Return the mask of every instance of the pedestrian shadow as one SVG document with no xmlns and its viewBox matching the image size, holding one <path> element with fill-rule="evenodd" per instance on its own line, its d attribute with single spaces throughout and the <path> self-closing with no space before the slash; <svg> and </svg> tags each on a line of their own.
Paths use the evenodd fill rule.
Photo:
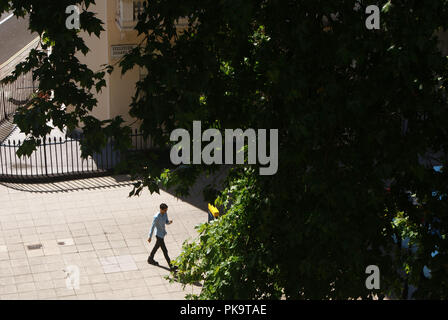
<svg viewBox="0 0 448 320">
<path fill-rule="evenodd" d="M 164 278 L 168 280 L 171 279 L 176 282 L 182 284 L 184 284 L 180 278 L 177 272 L 171 272 L 170 268 L 160 265 L 154 265 L 152 266 L 157 267 L 165 270 L 170 272 L 170 276 L 164 276 L 166 277 Z M 203 287 L 201 283 L 197 282 L 195 282 L 191 284 L 198 287 Z"/>
<path fill-rule="evenodd" d="M 182 280 L 179 277 L 177 273 L 177 272 L 172 273 L 170 269 L 170 268 L 163 266 L 159 264 L 160 265 L 154 265 L 152 266 L 157 267 L 165 270 L 170 272 L 171 278 L 176 282 L 182 284 L 183 284 Z M 202 284 L 198 282 L 195 282 L 191 284 L 198 287 L 202 287 Z M 166 276 L 167 280 L 170 276 Z"/>
<path fill-rule="evenodd" d="M 180 284 L 185 284 L 189 285 L 190 283 L 186 283 L 182 282 L 182 281 L 176 274 L 173 278 L 174 281 Z M 198 287 L 203 287 L 203 285 L 202 284 L 198 282 L 193 282 L 195 283 L 191 283 L 191 285 Z"/>
<path fill-rule="evenodd" d="M 159 265 L 158 265 L 154 267 L 159 267 L 160 268 L 168 271 L 171 272 L 171 270 L 167 267 Z"/>
<path fill-rule="evenodd" d="M 177 273 L 178 272 L 174 272 L 174 273 L 171 278 L 174 281 L 180 284 L 189 284 L 191 283 L 187 283 L 183 282 L 182 280 Z M 203 287 L 203 285 L 199 282 L 194 282 L 193 284 L 192 282 L 191 285 L 198 287 Z M 169 268 L 163 267 L 161 268 L 168 270 L 169 270 Z"/>
</svg>

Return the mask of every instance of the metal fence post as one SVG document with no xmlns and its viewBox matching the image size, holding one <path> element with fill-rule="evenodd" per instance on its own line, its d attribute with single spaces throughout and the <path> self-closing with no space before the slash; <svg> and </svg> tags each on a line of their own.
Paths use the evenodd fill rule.
<svg viewBox="0 0 448 320">
<path fill-rule="evenodd" d="M 7 118 L 6 104 L 5 97 L 5 86 L 3 85 L 1 85 L 2 91 L 2 97 L 3 105 L 2 103 L 3 113 L 3 117 L 5 118 L 1 119 L 0 119 L 1 121 Z"/>
<path fill-rule="evenodd" d="M 46 176 L 48 176 L 48 169 L 47 162 L 46 147 L 46 138 L 45 136 L 43 140 L 44 154 L 44 164 L 45 168 Z"/>
</svg>

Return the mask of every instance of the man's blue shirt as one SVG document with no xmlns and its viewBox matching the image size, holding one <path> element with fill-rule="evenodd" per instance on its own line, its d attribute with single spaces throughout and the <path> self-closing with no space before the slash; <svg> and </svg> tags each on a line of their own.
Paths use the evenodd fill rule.
<svg viewBox="0 0 448 320">
<path fill-rule="evenodd" d="M 164 238 L 164 237 L 167 233 L 165 229 L 165 225 L 169 223 L 168 217 L 166 212 L 163 216 L 159 211 L 154 217 L 151 229 L 149 236 L 149 239 L 151 239 L 154 231 L 154 228 L 156 228 L 156 236 L 160 238 Z"/>
</svg>

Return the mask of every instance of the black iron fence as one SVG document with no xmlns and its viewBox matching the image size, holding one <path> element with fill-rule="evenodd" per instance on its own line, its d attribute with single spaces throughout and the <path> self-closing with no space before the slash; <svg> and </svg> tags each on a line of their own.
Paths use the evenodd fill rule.
<svg viewBox="0 0 448 320">
<path fill-rule="evenodd" d="M 15 82 L 7 84 L 0 84 L 0 123 L 7 119 L 11 118 L 18 108 L 20 106 L 26 104 L 31 95 L 39 85 L 34 81 L 32 76 L 32 72 L 27 73 L 27 74 L 19 76 Z"/>
<path fill-rule="evenodd" d="M 0 181 L 32 181 L 54 179 L 69 179 L 77 177 L 98 176 L 109 174 L 122 160 L 122 154 L 118 151 L 114 149 L 114 141 L 110 140 L 100 153 L 97 153 L 84 160 L 81 156 L 81 145 L 83 138 L 82 134 L 73 134 L 69 136 L 52 137 L 41 141 L 41 143 L 30 157 L 24 156 L 19 158 L 16 153 L 23 141 L 8 140 L 0 145 Z M 128 151 L 141 151 L 148 150 L 152 147 L 150 139 L 145 139 L 142 133 L 136 131 L 131 135 L 133 148 Z"/>
</svg>

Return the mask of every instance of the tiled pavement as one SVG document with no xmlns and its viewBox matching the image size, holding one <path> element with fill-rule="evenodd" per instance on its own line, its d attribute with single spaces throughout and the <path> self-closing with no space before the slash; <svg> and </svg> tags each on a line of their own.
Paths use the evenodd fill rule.
<svg viewBox="0 0 448 320">
<path fill-rule="evenodd" d="M 183 241 L 197 235 L 194 226 L 207 220 L 207 214 L 191 204 L 178 199 L 163 190 L 160 195 L 150 195 L 147 190 L 141 197 L 127 198 L 132 187 L 124 185 L 107 188 L 61 192 L 32 192 L 32 186 L 26 191 L 14 189 L 1 184 L 0 192 L 0 299 L 183 299 L 187 293 L 200 293 L 200 286 L 187 286 L 184 291 L 179 283 L 170 284 L 164 277 L 170 273 L 165 269 L 146 264 L 147 257 L 155 242 L 148 244 L 147 238 L 153 215 L 158 211 L 158 206 L 162 201 L 169 205 L 168 217 L 175 222 L 167 227 L 166 245 L 173 260 L 180 252 Z M 79 268 L 79 290 L 76 286 L 67 286 L 66 275 L 71 272 L 71 268 Z M 167 266 L 160 249 L 155 258 L 163 266 Z M 95 183 L 95 179 L 88 179 L 90 184 Z"/>
</svg>

